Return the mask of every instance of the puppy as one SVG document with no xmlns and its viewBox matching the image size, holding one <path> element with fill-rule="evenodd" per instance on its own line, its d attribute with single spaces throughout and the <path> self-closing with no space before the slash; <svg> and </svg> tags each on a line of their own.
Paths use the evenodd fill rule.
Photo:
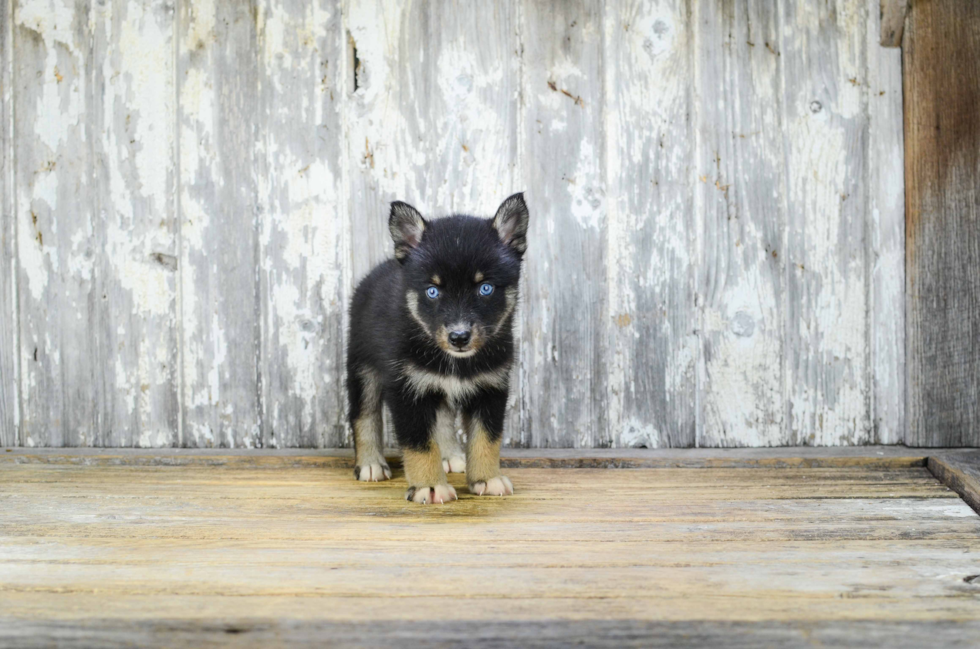
<svg viewBox="0 0 980 649">
<path fill-rule="evenodd" d="M 392 474 L 383 455 L 382 404 L 387 403 L 403 458 L 408 488 L 405 499 L 421 504 L 444 503 L 457 499 L 454 488 L 447 482 L 446 472 L 466 472 L 470 492 L 479 495 L 512 495 L 512 482 L 500 472 L 500 447 L 508 392 L 509 372 L 514 358 L 513 325 L 522 260 L 527 245 L 528 209 L 520 192 L 503 201 L 492 220 L 461 215 L 426 221 L 413 206 L 400 202 L 392 203 L 388 226 L 394 243 L 395 258 L 379 265 L 359 283 L 351 302 L 347 371 L 349 418 L 355 441 L 355 479 L 363 481 L 388 480 Z M 461 413 L 467 436 L 465 455 L 455 435 L 456 413 Z"/>
</svg>

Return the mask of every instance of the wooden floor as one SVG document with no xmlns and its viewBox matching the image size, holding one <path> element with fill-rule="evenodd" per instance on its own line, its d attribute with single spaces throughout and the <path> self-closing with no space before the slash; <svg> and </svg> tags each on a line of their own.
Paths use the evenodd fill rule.
<svg viewBox="0 0 980 649">
<path fill-rule="evenodd" d="M 0 644 L 7 646 L 173 646 L 323 644 L 395 647 L 459 642 L 469 646 L 545 645 L 642 646 L 924 646 L 976 646 L 980 631 L 980 568 L 980 516 L 922 466 L 835 466 L 816 468 L 509 469 L 517 494 L 507 499 L 469 496 L 462 476 L 451 476 L 461 499 L 452 505 L 421 507 L 402 500 L 406 485 L 400 472 L 389 483 L 355 483 L 348 468 L 322 463 L 265 466 L 239 462 L 141 466 L 41 461 L 24 457 L 0 463 Z"/>
</svg>

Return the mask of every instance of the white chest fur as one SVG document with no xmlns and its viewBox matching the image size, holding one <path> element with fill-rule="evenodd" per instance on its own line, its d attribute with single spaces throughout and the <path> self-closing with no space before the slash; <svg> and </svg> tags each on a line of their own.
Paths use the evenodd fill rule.
<svg viewBox="0 0 980 649">
<path fill-rule="evenodd" d="M 482 388 L 490 388 L 507 389 L 509 368 L 505 367 L 468 378 L 461 378 L 453 376 L 448 376 L 412 367 L 405 367 L 403 373 L 410 387 L 418 397 L 432 393 L 442 393 L 451 404 L 457 406 Z"/>
</svg>

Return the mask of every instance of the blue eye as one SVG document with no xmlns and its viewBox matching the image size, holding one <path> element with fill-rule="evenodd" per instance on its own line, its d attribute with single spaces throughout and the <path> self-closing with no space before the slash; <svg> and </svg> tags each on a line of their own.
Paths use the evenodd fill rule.
<svg viewBox="0 0 980 649">
<path fill-rule="evenodd" d="M 438 298 L 440 293 L 438 288 L 434 286 L 430 286 L 426 291 L 427 298 L 434 299 Z"/>
<path fill-rule="evenodd" d="M 493 285 L 489 283 L 484 283 L 480 285 L 479 290 L 480 295 L 484 296 L 488 296 L 493 293 L 494 289 Z"/>
</svg>

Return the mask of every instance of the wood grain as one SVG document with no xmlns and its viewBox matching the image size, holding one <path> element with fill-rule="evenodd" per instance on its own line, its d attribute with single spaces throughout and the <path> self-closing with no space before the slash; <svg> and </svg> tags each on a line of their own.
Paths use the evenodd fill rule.
<svg viewBox="0 0 980 649">
<path fill-rule="evenodd" d="M 870 442 L 873 435 L 870 407 L 872 396 L 869 345 L 869 283 L 867 208 L 868 135 L 866 46 L 865 31 L 853 31 L 866 14 L 867 3 L 860 0 L 841 0 L 829 3 L 781 3 L 784 26 L 779 44 L 772 46 L 781 62 L 784 92 L 787 228 L 783 245 L 770 251 L 785 264 L 787 280 L 785 320 L 787 423 L 790 443 L 827 445 Z"/>
<path fill-rule="evenodd" d="M 94 273 L 95 253 L 104 241 L 103 222 L 98 216 L 91 174 L 96 165 L 84 115 L 100 110 L 89 103 L 92 61 L 85 54 L 88 20 L 73 32 L 74 7 L 17 2 L 14 17 L 14 107 L 18 307 L 20 336 L 22 444 L 29 446 L 70 446 L 96 444 L 103 432 L 102 422 L 107 409 L 104 375 L 107 360 L 96 341 L 102 336 L 99 314 L 105 303 Z M 58 129 L 43 129 L 45 123 L 61 124 Z M 68 265 L 69 256 L 77 260 L 70 272 Z"/>
<path fill-rule="evenodd" d="M 935 456 L 930 456 L 927 466 L 933 475 L 956 493 L 976 511 L 980 514 L 980 452 L 954 454 L 942 453 Z"/>
<path fill-rule="evenodd" d="M 701 429 L 698 442 L 706 446 L 754 446 L 792 443 L 792 433 L 785 421 L 784 331 L 786 291 L 785 256 L 779 258 L 787 225 L 786 202 L 782 198 L 787 174 L 782 149 L 786 137 L 783 120 L 779 57 L 780 32 L 777 5 L 765 0 L 758 2 L 698 2 L 693 19 L 696 25 L 698 101 L 695 108 L 698 149 L 697 214 L 703 215 L 702 239 L 698 262 L 702 383 L 700 389 Z"/>
<path fill-rule="evenodd" d="M 572 470 L 510 469 L 517 493 L 511 498 L 481 498 L 465 494 L 464 479 L 453 473 L 462 500 L 444 507 L 415 507 L 401 499 L 405 479 L 369 485 L 354 482 L 345 468 L 297 467 L 288 471 L 227 466 L 131 467 L 0 464 L 0 594 L 0 641 L 15 644 L 31 631 L 38 638 L 74 636 L 98 645 L 119 638 L 187 637 L 192 645 L 234 628 L 243 641 L 260 640 L 274 630 L 292 638 L 321 629 L 363 634 L 364 641 L 418 632 L 418 604 L 440 613 L 427 638 L 468 628 L 478 635 L 501 623 L 549 638 L 554 626 L 603 623 L 605 632 L 635 633 L 637 643 L 664 624 L 683 641 L 679 629 L 734 629 L 751 646 L 777 629 L 789 646 L 797 646 L 793 629 L 853 624 L 855 630 L 904 625 L 911 639 L 942 624 L 962 631 L 980 620 L 975 606 L 976 586 L 963 579 L 975 573 L 980 517 L 922 468 Z M 581 507 L 581 493 L 590 493 L 590 507 Z"/>
<path fill-rule="evenodd" d="M 523 104 L 522 147 L 531 216 L 528 239 L 532 242 L 525 259 L 525 283 L 522 363 L 523 383 L 527 387 L 521 445 L 583 447 L 608 445 L 606 399 L 607 353 L 604 344 L 604 330 L 613 324 L 605 301 L 607 224 L 602 152 L 605 147 L 601 118 L 603 107 L 603 3 L 589 0 L 559 3 L 529 2 L 522 7 L 521 33 L 523 46 L 522 91 Z"/>
<path fill-rule="evenodd" d="M 0 5 L 0 265 L 0 355 L 0 446 L 11 446 L 19 444 L 20 407 L 18 362 L 19 350 L 17 346 L 19 340 L 16 291 L 17 255 L 14 167 L 13 108 L 13 0 L 4 0 Z"/>
<path fill-rule="evenodd" d="M 93 262 L 93 274 L 101 279 L 103 307 L 93 327 L 102 337 L 95 344 L 102 349 L 100 359 L 105 377 L 108 412 L 102 413 L 100 446 L 160 447 L 177 445 L 178 416 L 177 252 L 175 209 L 176 198 L 175 107 L 173 56 L 174 15 L 172 3 L 165 0 L 144 0 L 93 7 L 93 98 L 102 95 L 100 111 L 88 113 L 99 153 L 92 180 L 98 189 L 98 216 L 104 220 L 104 250 L 86 250 Z M 62 416 L 70 422 L 70 413 Z"/>
<path fill-rule="evenodd" d="M 261 350 L 258 361 L 263 447 L 326 447 L 343 445 L 346 441 L 345 398 L 342 387 L 345 314 L 348 299 L 349 265 L 343 181 L 344 136 L 340 107 L 346 90 L 345 47 L 339 0 L 318 0 L 312 3 L 292 0 L 266 0 L 258 4 L 257 46 L 261 53 L 258 86 L 260 121 L 256 156 L 260 214 L 259 271 Z"/>
<path fill-rule="evenodd" d="M 900 443 L 904 441 L 906 426 L 905 336 L 906 318 L 905 287 L 905 202 L 901 51 L 881 47 L 878 43 L 878 22 L 873 10 L 868 17 L 868 103 L 869 119 L 868 182 L 871 229 L 869 261 L 872 265 L 870 299 L 872 373 L 874 390 L 872 410 L 875 443 Z"/>
<path fill-rule="evenodd" d="M 862 647 L 889 649 L 932 645 L 952 646 L 980 632 L 980 623 L 972 621 L 911 622 L 899 620 L 877 621 L 757 622 L 603 620 L 493 621 L 450 621 L 436 620 L 391 622 L 255 621 L 232 617 L 211 624 L 173 619 L 149 622 L 110 620 L 41 623 L 17 620 L 11 622 L 2 638 L 24 648 L 57 646 L 86 648 L 96 644 L 111 646 L 170 647 L 176 645 L 263 647 L 279 643 L 295 646 L 322 646 L 323 638 L 330 638 L 331 646 L 384 647 L 432 647 L 454 645 L 490 649 L 504 645 L 536 648 L 585 644 L 591 647 L 618 649 L 622 647 L 699 647 L 742 648 L 762 645 L 768 647 L 851 647 L 859 637 Z"/>
<path fill-rule="evenodd" d="M 172 13 L 164 1 L 148 1 L 95 6 L 27 1 L 17 3 L 14 29 L 17 216 L 22 412 L 22 442 L 27 445 L 164 446 L 174 444 L 177 413 L 173 197 Z"/>
<path fill-rule="evenodd" d="M 864 446 L 860 447 L 803 447 L 712 449 L 707 448 L 643 449 L 534 449 L 502 448 L 502 466 L 509 468 L 832 468 L 836 467 L 901 468 L 926 466 L 928 456 L 914 450 L 896 446 Z M 313 451 L 306 449 L 253 450 L 249 449 L 118 449 L 111 451 L 87 448 L 63 449 L 38 449 L 8 448 L 0 457 L 0 462 L 62 464 L 93 466 L 232 466 L 240 468 L 279 467 L 353 467 L 353 449 L 324 449 Z M 401 460 L 396 450 L 387 448 L 385 454 L 391 466 L 400 466 Z M 953 457 L 971 451 L 960 449 L 943 449 L 943 457 Z"/>
<path fill-rule="evenodd" d="M 901 47 L 902 43 L 906 17 L 908 11 L 910 0 L 880 0 L 880 11 L 876 14 L 880 21 L 880 27 L 875 39 L 882 47 L 896 48 Z M 872 10 L 872 14 L 876 13 Z"/>
<path fill-rule="evenodd" d="M 606 393 L 598 408 L 605 413 L 608 443 L 614 446 L 650 448 L 697 445 L 697 415 L 698 307 L 695 287 L 697 226 L 694 218 L 694 162 L 696 146 L 692 116 L 694 102 L 691 85 L 694 24 L 690 23 L 688 2 L 625 1 L 605 3 L 603 53 L 606 188 L 601 193 L 606 217 L 605 306 L 593 324 L 605 332 L 604 368 Z"/>
<path fill-rule="evenodd" d="M 911 3 L 903 50 L 904 71 L 907 218 L 906 225 L 907 310 L 906 347 L 907 351 L 908 431 L 905 443 L 920 446 L 976 445 L 980 421 L 980 409 L 976 397 L 980 389 L 980 289 L 980 111 L 980 70 L 976 63 L 980 54 L 980 4 L 966 0 L 938 0 L 926 3 Z"/>
<path fill-rule="evenodd" d="M 178 98 L 179 105 L 180 259 L 182 414 L 180 445 L 192 447 L 262 447 L 259 362 L 261 352 L 260 249 L 259 225 L 262 221 L 256 174 L 259 138 L 257 7 L 250 2 L 231 3 L 193 0 L 179 4 L 177 56 Z"/>
</svg>

